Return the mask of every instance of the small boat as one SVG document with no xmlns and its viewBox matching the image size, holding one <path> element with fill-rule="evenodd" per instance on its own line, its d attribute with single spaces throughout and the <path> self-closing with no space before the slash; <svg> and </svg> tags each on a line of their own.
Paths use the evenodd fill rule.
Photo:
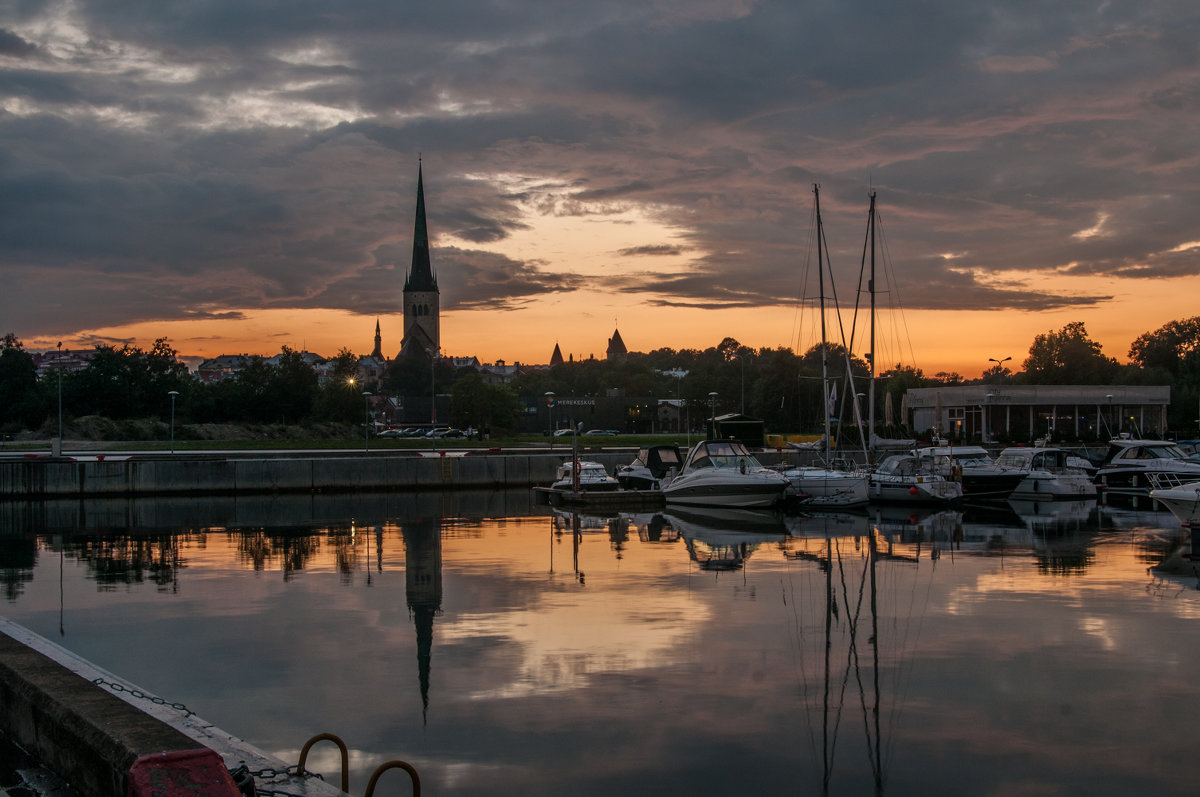
<svg viewBox="0 0 1200 797">
<path fill-rule="evenodd" d="M 1184 528 L 1200 529 L 1200 480 L 1178 484 L 1175 479 L 1157 477 L 1152 479 L 1158 486 L 1150 491 L 1149 496 L 1168 510 L 1178 519 Z"/>
<path fill-rule="evenodd" d="M 997 466 L 1001 469 L 1022 477 L 1011 494 L 1012 499 L 1056 500 L 1061 499 L 1085 499 L 1095 497 L 1097 493 L 1096 487 L 1084 469 L 1073 464 L 1074 456 L 1066 450 L 1053 447 L 1011 447 L 1003 450 L 997 460 Z"/>
<path fill-rule="evenodd" d="M 616 477 L 622 489 L 653 490 L 661 489 L 661 481 L 678 473 L 682 464 L 682 458 L 678 446 L 673 444 L 660 444 L 641 447 L 632 462 L 619 468 L 616 473 Z"/>
<path fill-rule="evenodd" d="M 618 490 L 620 486 L 618 480 L 607 473 L 603 465 L 594 461 L 578 460 L 569 460 L 560 465 L 556 473 L 555 481 L 551 485 L 551 489 L 569 492 L 605 492 Z"/>
<path fill-rule="evenodd" d="M 937 441 L 938 445 L 916 449 L 917 457 L 945 477 L 961 481 L 963 496 L 968 499 L 983 499 L 1000 500 L 1009 497 L 1024 478 L 1023 474 L 999 467 L 984 448 L 970 445 L 956 446 Z"/>
<path fill-rule="evenodd" d="M 667 502 L 703 506 L 748 507 L 769 507 L 781 501 L 790 483 L 787 478 L 777 471 L 764 467 L 741 442 L 734 440 L 708 440 L 697 443 L 691 450 L 679 475 L 662 484 L 662 492 Z"/>
<path fill-rule="evenodd" d="M 817 465 L 786 468 L 780 472 L 790 481 L 786 492 L 787 498 L 807 508 L 818 509 L 842 509 L 865 505 L 868 501 L 868 491 L 869 473 L 852 467 L 847 463 L 835 462 L 828 466 Z"/>
<path fill-rule="evenodd" d="M 959 500 L 963 497 L 962 483 L 949 479 L 930 466 L 924 465 L 914 454 L 890 455 L 869 476 L 869 499 L 874 502 L 924 504 L 944 504 Z"/>
<path fill-rule="evenodd" d="M 1111 441 L 1105 457 L 1098 467 L 1094 479 L 1104 501 L 1116 498 L 1136 499 L 1149 496 L 1149 492 L 1164 478 L 1173 479 L 1178 485 L 1200 480 L 1200 462 L 1190 459 L 1175 442 L 1161 440 L 1145 440 L 1125 435 Z"/>
</svg>

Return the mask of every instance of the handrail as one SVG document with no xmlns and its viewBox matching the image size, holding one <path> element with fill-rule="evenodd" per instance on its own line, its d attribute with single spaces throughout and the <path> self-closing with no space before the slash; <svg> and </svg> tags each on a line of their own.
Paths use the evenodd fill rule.
<svg viewBox="0 0 1200 797">
<path fill-rule="evenodd" d="M 343 740 L 331 733 L 320 733 L 308 740 L 304 745 L 301 750 L 298 762 L 298 771 L 302 777 L 305 773 L 305 765 L 309 751 L 316 742 L 325 740 L 332 741 L 339 747 L 341 758 L 341 773 L 340 790 L 345 793 L 349 793 L 349 774 L 348 770 L 349 762 L 348 749 Z"/>
<path fill-rule="evenodd" d="M 364 797 L 373 797 L 375 786 L 381 775 L 386 771 L 390 769 L 397 768 L 404 769 L 410 776 L 413 787 L 413 797 L 420 797 L 420 780 L 415 768 L 406 762 L 399 760 L 392 760 L 380 765 L 371 776 Z"/>
</svg>

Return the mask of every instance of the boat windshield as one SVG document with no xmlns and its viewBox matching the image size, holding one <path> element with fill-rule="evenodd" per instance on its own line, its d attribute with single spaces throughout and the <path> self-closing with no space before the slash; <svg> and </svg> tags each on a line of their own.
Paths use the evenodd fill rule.
<svg viewBox="0 0 1200 797">
<path fill-rule="evenodd" d="M 686 467 L 690 469 L 713 467 L 714 468 L 731 468 L 750 469 L 762 467 L 755 457 L 740 442 L 732 441 L 708 441 L 697 445 L 690 457 Z"/>
<path fill-rule="evenodd" d="M 997 461 L 997 465 L 1002 468 L 1011 468 L 1022 469 L 1028 467 L 1030 460 L 1029 455 L 1020 453 L 1002 453 Z"/>
</svg>

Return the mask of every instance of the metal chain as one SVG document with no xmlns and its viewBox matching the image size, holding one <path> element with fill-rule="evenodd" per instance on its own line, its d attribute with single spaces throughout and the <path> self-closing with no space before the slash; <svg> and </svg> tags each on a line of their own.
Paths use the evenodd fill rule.
<svg viewBox="0 0 1200 797">
<path fill-rule="evenodd" d="M 280 778 L 325 779 L 320 773 L 300 771 L 297 763 L 281 769 L 267 768 L 247 772 L 256 782 L 255 794 L 261 797 L 304 797 L 293 792 L 274 789 L 265 789 L 258 787 L 257 780 L 270 781 Z M 196 716 L 185 704 L 178 702 L 169 702 L 160 697 L 148 694 L 138 689 L 132 689 L 118 683 L 107 681 L 101 677 L 92 680 L 95 685 L 108 687 L 114 692 L 125 693 L 136 699 L 140 699 L 181 712 L 185 718 Z"/>
<path fill-rule="evenodd" d="M 186 705 L 178 702 L 168 702 L 163 698 L 145 693 L 138 689 L 130 689 L 119 683 L 109 682 L 102 678 L 96 678 L 92 682 L 97 685 L 109 687 L 113 692 L 124 692 L 137 699 L 143 699 L 155 704 L 165 706 L 180 712 L 186 717 L 196 716 Z"/>
</svg>

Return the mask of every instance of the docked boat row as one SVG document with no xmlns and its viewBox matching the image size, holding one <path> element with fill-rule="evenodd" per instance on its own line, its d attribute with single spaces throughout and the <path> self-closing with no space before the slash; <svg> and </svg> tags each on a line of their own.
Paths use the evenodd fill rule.
<svg viewBox="0 0 1200 797">
<path fill-rule="evenodd" d="M 1097 467 L 1067 449 L 1046 445 L 1006 448 L 993 460 L 982 447 L 938 444 L 886 457 L 875 469 L 865 469 L 845 460 L 806 466 L 765 467 L 744 444 L 735 440 L 704 440 L 695 445 L 684 458 L 675 444 L 642 446 L 633 461 L 610 474 L 597 462 L 574 459 L 564 462 L 551 489 L 575 495 L 630 492 L 658 494 L 665 502 L 691 506 L 764 507 L 788 502 L 809 509 L 847 509 L 871 503 L 937 505 L 962 501 L 1021 500 L 1044 501 L 1131 497 L 1150 498 L 1174 512 L 1186 526 L 1200 522 L 1200 466 L 1171 442 L 1123 438 L 1114 440 L 1104 461 Z"/>
</svg>

